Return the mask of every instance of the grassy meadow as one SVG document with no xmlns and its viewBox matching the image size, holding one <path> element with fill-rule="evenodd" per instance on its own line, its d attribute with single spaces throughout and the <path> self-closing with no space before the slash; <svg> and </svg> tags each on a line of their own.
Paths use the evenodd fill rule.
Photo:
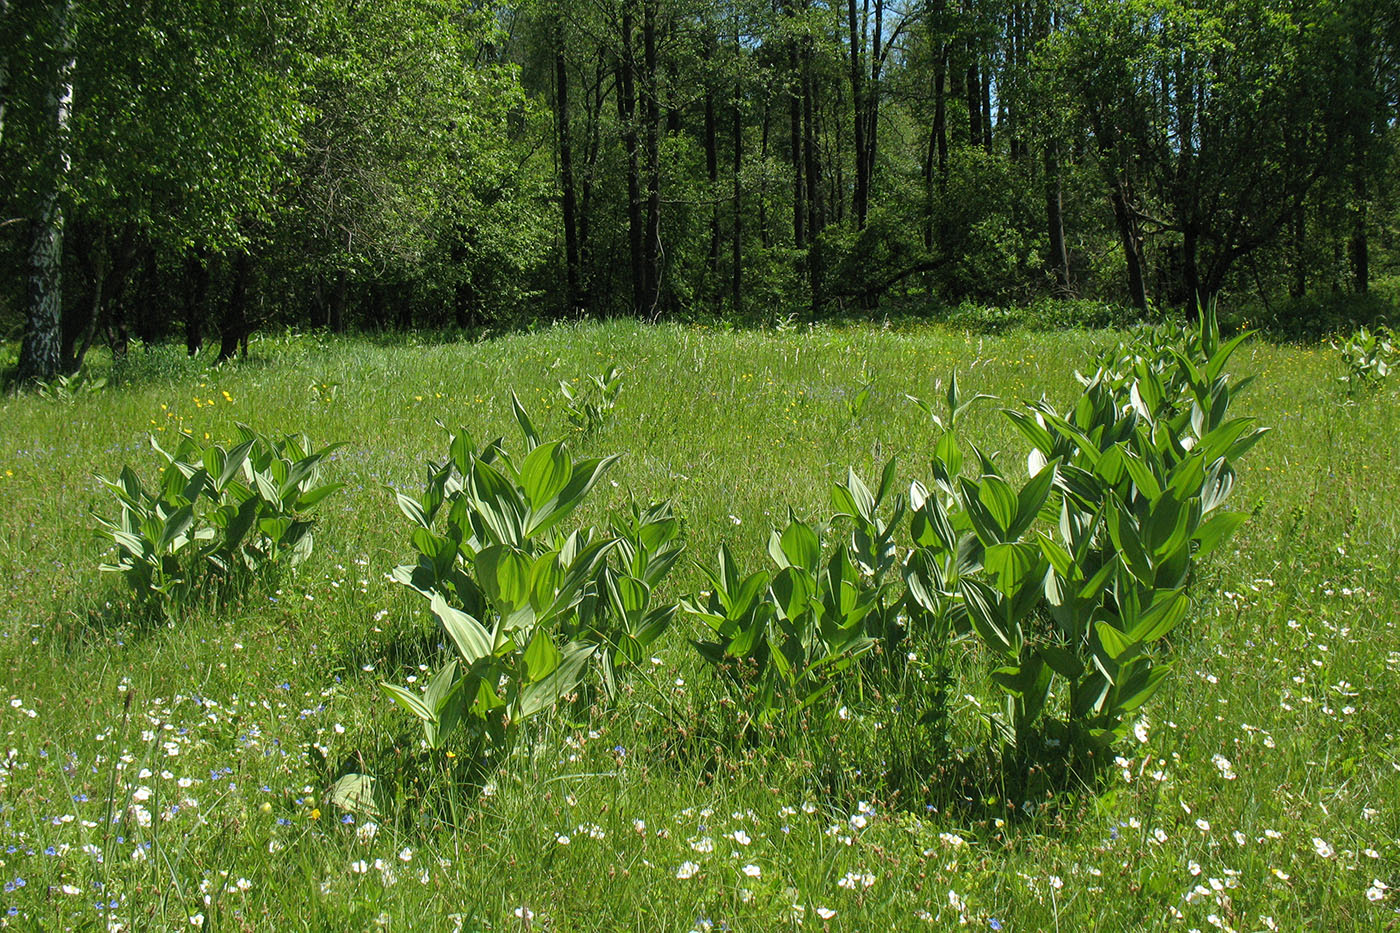
<svg viewBox="0 0 1400 933">
<path fill-rule="evenodd" d="M 682 615 L 613 703 L 571 704 L 529 723 L 522 740 L 479 781 L 462 781 L 453 757 L 418 754 L 419 727 L 380 693 L 380 680 L 403 683 L 438 656 L 444 639 L 424 600 L 387 577 L 412 556 L 408 523 L 389 489 L 421 490 L 427 461 L 446 457 L 446 426 L 517 445 L 512 388 L 543 427 L 587 455 L 623 454 L 578 516 L 588 523 L 635 499 L 672 501 L 689 548 L 665 585 L 671 598 L 706 586 L 696 565 L 727 541 L 742 566 L 756 566 L 788 510 L 817 522 L 831 513 L 827 489 L 852 467 L 869 481 L 896 454 L 900 489 L 927 476 L 939 430 L 905 395 L 942 398 L 936 386 L 956 368 L 963 391 L 1071 404 L 1080 389 L 1072 374 L 1123 335 L 1109 331 L 973 333 L 935 327 L 737 331 L 613 322 L 459 343 L 287 336 L 253 340 L 248 359 L 216 369 L 173 348 L 133 351 L 104 390 L 71 398 L 4 397 L 0 412 L 0 924 L 21 930 L 915 930 L 1375 930 L 1400 928 L 1400 401 L 1396 380 L 1349 397 L 1336 350 L 1247 340 L 1231 361 L 1231 373 L 1258 376 L 1237 407 L 1273 430 L 1240 465 L 1231 505 L 1252 515 L 1193 585 L 1191 615 L 1169 642 L 1176 670 L 1096 785 L 1007 800 L 993 768 L 975 768 L 993 699 L 974 643 L 960 644 L 952 742 L 970 764 L 956 782 L 892 780 L 887 766 L 908 737 L 888 699 L 867 692 L 820 736 L 775 736 L 771 743 L 725 744 L 725 720 L 739 717 L 687 641 L 701 626 Z M 312 558 L 225 601 L 196 600 L 170 625 L 135 613 L 121 579 L 97 571 L 104 552 L 90 513 L 114 516 L 116 503 L 95 478 L 131 466 L 151 478 L 160 462 L 146 439 L 182 432 L 227 442 L 237 421 L 269 433 L 305 431 L 316 444 L 345 440 L 324 473 L 348 486 L 321 504 Z M 609 421 L 585 434 L 566 423 L 558 385 L 613 366 L 622 372 L 622 391 Z M 1027 443 L 991 403 L 973 408 L 961 430 L 1021 481 Z M 346 770 L 369 772 L 403 793 L 376 821 L 332 806 L 326 788 Z"/>
</svg>

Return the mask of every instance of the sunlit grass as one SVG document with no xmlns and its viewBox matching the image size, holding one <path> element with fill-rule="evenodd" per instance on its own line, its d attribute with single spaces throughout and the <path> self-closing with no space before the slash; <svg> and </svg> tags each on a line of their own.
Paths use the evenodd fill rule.
<svg viewBox="0 0 1400 933">
<path fill-rule="evenodd" d="M 559 328 L 476 343 L 393 343 L 289 337 L 254 342 L 250 361 L 216 370 L 164 348 L 116 369 L 110 389 L 66 403 L 29 397 L 0 400 L 0 717 L 6 762 L 0 794 L 0 921 L 20 929 L 362 929 L 692 930 L 901 929 L 967 923 L 979 929 L 1379 929 L 1395 923 L 1400 883 L 1400 638 L 1395 630 L 1400 573 L 1400 405 L 1390 384 L 1350 400 L 1333 350 L 1246 343 L 1231 368 L 1259 378 L 1239 405 L 1275 430 L 1242 465 L 1231 505 L 1255 512 L 1196 590 L 1196 615 L 1175 637 L 1178 669 L 1103 787 L 1034 801 L 1004 801 L 990 777 L 978 800 L 931 810 L 895 795 L 882 773 L 878 705 L 858 710 L 831 746 L 799 737 L 740 753 L 702 740 L 726 710 L 678 630 L 614 706 L 576 707 L 542 721 L 481 787 L 456 784 L 445 758 L 423 775 L 440 805 L 345 822 L 323 793 L 345 766 L 396 775 L 414 750 L 417 728 L 378 695 L 377 681 L 412 676 L 440 637 L 422 602 L 384 578 L 409 552 L 406 523 L 385 487 L 420 489 L 425 461 L 443 456 L 446 423 L 482 440 L 514 433 L 510 389 L 554 432 L 568 431 L 557 383 L 620 367 L 624 386 L 610 422 L 576 441 L 584 453 L 625 455 L 581 518 L 590 522 L 628 498 L 674 500 L 694 556 L 707 559 L 724 540 L 751 566 L 788 508 L 813 519 L 827 514 L 827 487 L 851 466 L 868 477 L 896 454 L 904 481 L 925 475 L 936 430 L 904 395 L 929 396 L 955 367 L 964 391 L 1068 402 L 1078 387 L 1071 373 L 1117 334 L 1073 331 L 982 336 L 952 330 L 856 328 L 733 332 L 617 323 Z M 145 436 L 182 430 L 227 440 L 235 422 L 348 442 L 326 471 L 349 486 L 322 506 L 315 555 L 300 571 L 254 587 L 229 604 L 194 606 L 176 627 L 154 626 L 128 614 L 119 581 L 102 575 L 88 511 L 113 511 L 93 475 L 157 466 Z M 1025 446 L 992 405 L 973 409 L 963 431 L 1015 471 Z M 972 683 L 960 687 L 954 713 L 970 742 L 985 698 Z M 699 572 L 682 560 L 669 586 L 677 593 L 702 585 Z M 871 398 L 857 414 L 848 401 L 872 378 Z"/>
</svg>

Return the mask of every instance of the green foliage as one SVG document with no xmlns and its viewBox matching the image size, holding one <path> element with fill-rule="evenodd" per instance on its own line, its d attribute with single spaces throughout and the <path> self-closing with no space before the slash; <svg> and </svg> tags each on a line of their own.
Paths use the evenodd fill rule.
<svg viewBox="0 0 1400 933">
<path fill-rule="evenodd" d="M 81 396 L 95 394 L 105 388 L 108 382 L 106 377 L 95 376 L 89 369 L 84 368 L 71 375 L 58 373 L 50 380 L 37 380 L 34 385 L 38 397 L 71 403 Z"/>
<path fill-rule="evenodd" d="M 952 604 L 960 603 L 968 624 L 995 660 L 990 676 L 1008 699 L 998 724 L 1023 761 L 1038 757 L 1041 743 L 1066 747 L 1081 760 L 1123 736 L 1132 717 L 1160 687 L 1169 670 L 1155 646 L 1185 619 L 1190 606 L 1186 593 L 1195 566 L 1223 544 L 1246 516 L 1221 508 L 1234 483 L 1233 466 L 1265 433 L 1251 418 L 1227 418 L 1229 405 L 1248 381 L 1232 382 L 1224 368 L 1244 335 L 1222 344 L 1210 307 L 1193 336 L 1162 329 L 1107 353 L 1093 377 L 1080 377 L 1085 389 L 1079 403 L 1063 413 L 1040 401 L 1005 413 L 1032 446 L 1027 465 L 1032 478 L 1017 492 L 980 452 L 980 477 L 958 476 L 957 444 L 941 442 L 933 466 L 939 492 L 923 498 L 914 525 L 916 545 L 929 551 L 924 567 L 947 567 L 955 553 L 954 584 L 931 573 L 921 584 Z M 1048 707 L 1057 678 L 1065 685 L 1055 718 Z"/>
<path fill-rule="evenodd" d="M 592 434 L 605 425 L 611 418 L 621 387 L 621 375 L 616 366 L 611 366 L 606 372 L 588 377 L 581 388 L 576 388 L 564 379 L 559 382 L 559 390 L 564 400 L 567 419 L 575 429 L 585 434 Z"/>
<path fill-rule="evenodd" d="M 450 433 L 448 460 L 428 467 L 428 480 L 419 499 L 397 492 L 398 506 L 412 522 L 416 563 L 395 569 L 394 579 L 424 596 L 453 641 L 457 655 L 436 670 L 421 693 L 385 682 L 383 692 L 421 721 L 428 747 L 438 749 L 462 723 L 489 746 L 503 746 L 517 734 L 521 724 L 579 689 L 590 667 L 596 669 L 607 693 L 615 692 L 618 669 L 636 664 L 670 625 L 677 608 L 653 596 L 682 549 L 678 522 L 665 503 L 614 516 L 608 528 L 561 529 L 618 457 L 573 460 L 563 440 L 544 442 L 519 400 L 512 395 L 513 410 L 527 446 L 518 466 L 498 438 L 478 450 L 464 431 Z"/>
<path fill-rule="evenodd" d="M 829 718 L 844 697 L 856 696 L 861 684 L 861 668 L 853 663 L 883 640 L 894 640 L 901 603 L 891 579 L 896 563 L 893 533 L 903 515 L 903 503 L 895 497 L 892 516 L 881 514 L 893 481 L 895 460 L 888 461 L 875 493 L 852 471 L 830 490 L 834 513 L 830 530 L 851 529 L 825 552 L 821 545 L 822 532 L 791 516 L 784 530 L 771 532 L 767 550 L 777 569 L 741 574 L 727 545 L 720 546 L 716 568 L 702 567 L 712 589 L 682 602 L 686 611 L 710 627 L 711 639 L 694 643 L 702 659 L 718 671 L 750 720 L 764 725 L 783 718 L 792 727 L 796 716 L 812 707 Z"/>
<path fill-rule="evenodd" d="M 1343 378 L 1347 385 L 1349 394 L 1354 393 L 1360 389 L 1377 385 L 1389 375 L 1400 359 L 1396 349 L 1394 334 L 1389 327 L 1382 325 L 1373 331 L 1363 326 L 1339 345 L 1333 346 L 1340 351 L 1348 372 Z"/>
<path fill-rule="evenodd" d="M 129 466 L 124 467 L 116 480 L 99 478 L 117 499 L 122 512 L 115 522 L 95 515 L 99 536 L 117 546 L 116 557 L 100 569 L 123 574 L 139 600 L 157 599 L 167 615 L 182 606 L 195 590 L 220 580 L 229 581 L 282 564 L 295 567 L 312 554 L 315 507 L 344 484 L 320 482 L 323 461 L 340 443 L 315 450 L 304 435 L 273 438 L 239 425 L 237 442 L 230 450 L 216 444 L 202 445 L 185 433 L 172 453 L 162 449 L 153 435 L 150 443 L 165 460 L 158 482 L 149 490 Z"/>
</svg>

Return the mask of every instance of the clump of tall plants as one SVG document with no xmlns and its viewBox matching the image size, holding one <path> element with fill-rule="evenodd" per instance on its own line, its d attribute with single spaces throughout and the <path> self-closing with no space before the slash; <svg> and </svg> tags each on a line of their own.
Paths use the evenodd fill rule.
<svg viewBox="0 0 1400 933">
<path fill-rule="evenodd" d="M 278 566 L 296 566 L 312 554 L 316 507 L 344 484 L 322 482 L 323 462 L 340 444 L 315 449 L 305 435 L 269 436 L 239 424 L 235 445 L 203 444 L 184 433 L 172 451 L 166 451 L 152 435 L 151 444 L 165 462 L 156 481 L 147 485 L 129 465 L 115 479 L 99 478 L 116 499 L 120 510 L 115 520 L 94 515 L 99 536 L 115 549 L 115 555 L 99 569 L 122 575 L 140 602 L 158 604 L 167 616 L 182 607 L 195 592 L 238 581 Z"/>
<path fill-rule="evenodd" d="M 994 746 L 1013 773 L 1056 759 L 1091 771 L 1170 675 L 1168 637 L 1191 615 L 1190 585 L 1201 562 L 1219 550 L 1246 517 L 1224 507 L 1235 482 L 1234 466 L 1265 433 L 1253 419 L 1230 417 L 1230 405 L 1249 381 L 1232 379 L 1225 368 L 1245 335 L 1223 343 L 1211 308 L 1195 330 L 1158 330 L 1104 353 L 1093 375 L 1080 375 L 1082 397 L 1065 411 L 1040 400 L 1003 410 L 1031 445 L 1023 481 L 961 434 L 962 415 L 985 396 L 963 397 L 950 379 L 946 415 L 915 399 L 942 431 L 931 460 L 931 483 L 911 482 L 908 498 L 892 494 L 894 462 L 888 464 L 874 493 L 853 473 L 833 488 L 834 543 L 823 551 L 818 533 L 793 519 L 768 548 L 778 569 L 743 574 L 722 545 L 709 592 L 683 603 L 713 634 L 696 645 L 757 721 L 786 720 L 819 704 L 828 714 L 874 687 L 897 707 L 913 708 L 945 755 L 954 651 L 975 648 L 971 659 L 1004 702 L 989 718 Z M 917 661 L 933 675 L 910 677 L 903 668 Z"/>
<path fill-rule="evenodd" d="M 398 505 L 411 522 L 415 562 L 397 568 L 394 578 L 423 596 L 454 647 L 421 688 L 383 683 L 385 694 L 419 721 L 427 747 L 440 749 L 460 730 L 482 750 L 500 749 L 515 739 L 524 723 L 584 688 L 586 679 L 610 695 L 621 673 L 641 660 L 671 624 L 677 607 L 654 594 L 683 550 L 678 522 L 667 503 L 632 507 L 601 526 L 575 526 L 569 521 L 618 457 L 575 459 L 564 440 L 544 441 L 520 402 L 511 396 L 525 444 L 523 454 L 512 455 L 498 438 L 478 448 L 465 431 L 450 432 L 447 460 L 430 465 L 422 495 L 397 494 Z"/>
</svg>

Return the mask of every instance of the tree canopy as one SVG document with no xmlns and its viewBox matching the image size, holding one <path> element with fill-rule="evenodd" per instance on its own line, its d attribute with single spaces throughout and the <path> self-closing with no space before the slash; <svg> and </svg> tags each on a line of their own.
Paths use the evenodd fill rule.
<svg viewBox="0 0 1400 933">
<path fill-rule="evenodd" d="M 77 367 L 88 345 L 183 336 L 191 353 L 215 336 L 224 357 L 264 323 L 332 327 L 471 326 L 583 315 L 832 315 L 895 306 L 925 313 L 964 300 L 1028 301 L 1053 296 L 1189 311 L 1218 294 L 1302 310 L 1308 296 L 1364 292 L 1397 276 L 1396 121 L 1400 98 L 1400 12 L 1360 0 L 774 0 L 538 0 L 472 4 L 442 0 L 115 3 L 107 0 L 0 3 L 0 276 L 0 325 L 25 337 L 21 378 Z"/>
</svg>

